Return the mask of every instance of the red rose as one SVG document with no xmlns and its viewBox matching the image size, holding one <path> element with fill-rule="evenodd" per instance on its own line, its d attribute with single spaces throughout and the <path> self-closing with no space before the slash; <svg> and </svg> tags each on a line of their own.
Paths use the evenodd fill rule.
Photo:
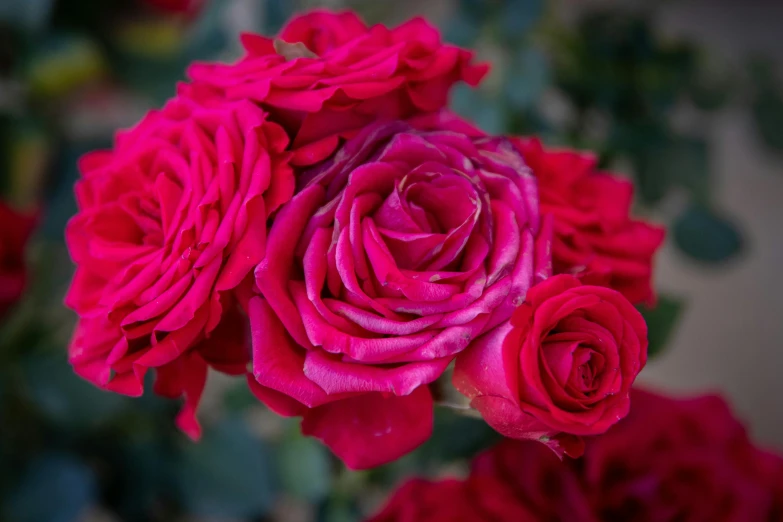
<svg viewBox="0 0 783 522">
<path fill-rule="evenodd" d="M 497 515 L 508 511 L 508 505 L 524 505 L 528 511 L 536 516 L 529 519 L 534 521 L 553 520 L 575 522 L 598 522 L 582 489 L 577 476 L 543 445 L 534 442 L 506 439 L 473 459 L 468 483 L 477 484 L 476 491 L 488 493 L 476 495 L 476 499 L 487 511 Z M 504 502 L 496 501 L 505 498 Z"/>
<path fill-rule="evenodd" d="M 719 397 L 709 396 L 685 400 L 675 400 L 635 389 L 633 393 L 633 408 L 629 416 L 605 434 L 590 441 L 581 464 L 583 479 L 599 514 L 606 520 L 642 522 L 677 521 L 743 522 L 775 520 L 774 506 L 775 488 L 780 488 L 780 459 L 753 448 L 744 429 Z"/>
<path fill-rule="evenodd" d="M 566 150 L 546 150 L 537 139 L 516 139 L 515 143 L 538 180 L 540 201 L 542 214 L 552 214 L 556 220 L 552 254 L 555 273 L 597 273 L 605 277 L 608 286 L 622 293 L 633 303 L 645 302 L 652 303 L 655 299 L 651 284 L 653 256 L 662 243 L 666 233 L 663 229 L 629 217 L 633 192 L 632 184 L 610 174 L 596 171 L 596 160 L 592 155 Z"/>
<path fill-rule="evenodd" d="M 639 312 L 619 293 L 609 288 L 583 285 L 573 276 L 559 275 L 548 279 L 531 288 L 524 304 L 517 309 L 510 321 L 483 335 L 457 358 L 453 380 L 455 387 L 471 400 L 471 406 L 477 409 L 491 426 L 507 437 L 540 439 L 559 452 L 578 456 L 582 444 L 573 436 L 600 434 L 628 413 L 630 386 L 646 362 L 647 342 L 647 327 Z"/>
<path fill-rule="evenodd" d="M 292 196 L 294 180 L 285 149 L 289 141 L 282 127 L 268 121 L 265 113 L 251 102 L 230 102 L 218 108 L 204 108 L 188 100 L 174 99 L 160 111 L 153 111 L 133 129 L 117 136 L 114 150 L 91 153 L 80 160 L 82 178 L 75 186 L 79 212 L 67 225 L 66 240 L 77 269 L 65 302 L 80 318 L 68 353 L 77 374 L 103 388 L 132 396 L 142 395 L 145 370 L 158 368 L 155 391 L 166 396 L 186 396 L 186 405 L 177 422 L 193 438 L 200 432 L 193 414 L 206 379 L 207 366 L 233 374 L 244 374 L 250 354 L 244 339 L 246 320 L 241 316 L 236 302 L 247 301 L 252 284 L 252 271 L 264 255 L 266 223 L 271 213 Z"/>
<path fill-rule="evenodd" d="M 367 520 L 367 522 L 474 522 L 488 520 L 500 522 L 524 522 L 530 520 L 525 512 L 522 519 L 511 509 L 503 518 L 489 518 L 490 515 L 482 510 L 470 487 L 466 482 L 450 479 L 434 482 L 413 478 L 398 489 L 380 512 Z M 506 509 L 514 505 L 505 504 Z"/>
<path fill-rule="evenodd" d="M 463 481 L 450 479 L 434 482 L 417 479 L 410 480 L 396 491 L 381 511 L 368 522 L 409 522 L 450 521 L 481 522 L 485 521 L 516 522 L 564 521 L 573 522 L 597 522 L 576 475 L 549 451 L 541 445 L 533 442 L 507 440 L 479 455 L 473 462 L 469 477 Z"/>
<path fill-rule="evenodd" d="M 26 245 L 38 219 L 32 214 L 19 213 L 0 201 L 0 319 L 2 319 L 10 309 L 20 298 L 26 286 L 27 274 L 25 255 Z"/>
<path fill-rule="evenodd" d="M 317 11 L 294 18 L 281 30 L 278 42 L 259 35 L 242 35 L 247 55 L 234 65 L 212 64 L 194 64 L 187 70 L 194 83 L 181 86 L 181 93 L 208 103 L 218 103 L 222 99 L 249 99 L 257 102 L 288 130 L 293 139 L 294 164 L 311 165 L 326 158 L 338 147 L 341 137 L 349 137 L 366 125 L 380 119 L 405 119 L 418 113 L 438 110 L 445 106 L 450 86 L 461 80 L 476 86 L 488 68 L 471 64 L 472 53 L 441 42 L 438 32 L 423 19 L 417 18 L 391 30 L 379 24 L 369 28 L 352 13 L 334 13 Z"/>
<path fill-rule="evenodd" d="M 548 236 L 539 234 L 543 245 L 534 246 L 539 220 L 534 182 L 514 148 L 504 139 L 472 137 L 453 130 L 419 131 L 400 121 L 369 126 L 337 152 L 333 160 L 300 175 L 301 190 L 278 213 L 270 231 L 267 254 L 255 272 L 262 297 L 251 302 L 249 313 L 253 330 L 253 363 L 258 397 L 282 414 L 304 415 L 303 430 L 323 440 L 350 468 L 369 467 L 395 459 L 424 441 L 432 430 L 432 398 L 426 385 L 438 378 L 456 355 L 476 336 L 508 319 L 533 282 L 545 276 Z"/>
</svg>

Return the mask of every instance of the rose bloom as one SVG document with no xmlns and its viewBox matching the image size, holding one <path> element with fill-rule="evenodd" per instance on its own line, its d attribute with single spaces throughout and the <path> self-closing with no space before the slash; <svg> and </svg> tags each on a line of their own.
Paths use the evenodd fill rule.
<svg viewBox="0 0 783 522">
<path fill-rule="evenodd" d="M 395 459 L 427 439 L 432 429 L 432 397 L 426 385 L 438 378 L 453 359 L 471 340 L 509 317 L 535 279 L 544 278 L 548 256 L 548 239 L 542 231 L 537 249 L 534 244 L 539 225 L 535 181 L 508 140 L 466 136 L 457 120 L 435 119 L 441 130 L 418 130 L 402 122 L 380 123 L 369 127 L 343 146 L 332 159 L 300 176 L 301 190 L 276 216 L 268 240 L 267 254 L 255 272 L 261 295 L 249 304 L 253 339 L 254 389 L 261 399 L 281 414 L 303 415 L 303 431 L 321 439 L 352 468 L 370 467 Z"/>
<path fill-rule="evenodd" d="M 0 200 L 0 320 L 4 317 L 12 307 L 20 299 L 27 284 L 27 272 L 25 260 L 26 245 L 38 220 L 34 214 L 18 212 Z"/>
<path fill-rule="evenodd" d="M 508 439 L 476 457 L 472 464 L 470 474 L 466 480 L 447 479 L 435 482 L 414 478 L 398 488 L 380 511 L 368 520 L 372 522 L 460 522 L 481 522 L 485 521 L 512 522 L 566 521 L 571 522 L 598 522 L 576 475 L 551 452 L 542 445 L 529 441 L 515 441 Z"/>
<path fill-rule="evenodd" d="M 555 227 L 552 256 L 555 273 L 586 274 L 600 274 L 607 285 L 622 293 L 633 303 L 654 303 L 655 295 L 651 286 L 653 256 L 664 240 L 665 229 L 631 218 L 629 214 L 632 202 L 633 186 L 630 182 L 596 170 L 596 160 L 593 155 L 567 150 L 545 149 L 537 139 L 517 139 L 515 143 L 538 180 L 542 213 L 554 215 Z"/>
<path fill-rule="evenodd" d="M 557 452 L 578 456 L 584 447 L 578 436 L 602 433 L 628 413 L 630 387 L 647 360 L 647 326 L 639 313 L 619 292 L 603 287 L 583 285 L 573 276 L 560 275 L 549 278 L 530 289 L 524 304 L 517 309 L 510 320 L 479 338 L 457 358 L 453 378 L 454 386 L 471 400 L 471 404 L 493 428 L 508 437 L 538 439 Z"/>
<path fill-rule="evenodd" d="M 685 522 L 771 522 L 780 520 L 779 503 L 782 473 L 781 458 L 761 451 L 751 444 L 743 427 L 734 417 L 723 400 L 716 396 L 677 400 L 635 389 L 633 396 L 633 408 L 629 416 L 605 434 L 589 441 L 583 460 L 577 463 L 588 491 L 602 520 L 644 522 L 680 521 Z"/>
<path fill-rule="evenodd" d="M 264 255 L 267 217 L 292 196 L 294 180 L 285 149 L 289 141 L 282 127 L 268 121 L 266 113 L 250 102 L 229 102 L 219 109 L 201 107 L 186 99 L 174 99 L 160 111 L 153 111 L 134 128 L 117 136 L 114 150 L 90 153 L 80 160 L 81 178 L 75 189 L 79 211 L 66 226 L 66 241 L 77 269 L 65 302 L 80 316 L 69 350 L 69 360 L 78 374 L 104 389 L 132 396 L 141 396 L 146 369 L 157 368 L 156 392 L 169 397 L 185 396 L 186 404 L 178 419 L 179 426 L 191 436 L 198 437 L 200 428 L 193 415 L 205 383 L 208 366 L 233 374 L 243 374 L 250 355 L 244 339 L 246 319 L 241 316 L 237 302 L 246 301 L 253 284 L 251 272 Z"/>
<path fill-rule="evenodd" d="M 181 86 L 181 92 L 200 100 L 245 99 L 256 101 L 284 125 L 293 139 L 294 165 L 311 165 L 328 157 L 340 144 L 341 138 L 350 136 L 366 125 L 379 119 L 405 119 L 419 113 L 437 111 L 445 106 L 450 87 L 459 80 L 475 86 L 487 71 L 488 67 L 471 64 L 472 53 L 443 43 L 437 30 L 420 17 L 392 29 L 379 25 L 368 27 L 352 12 L 335 13 L 319 10 L 295 17 L 279 32 L 278 40 L 245 33 L 241 38 L 247 54 L 234 65 L 196 63 L 187 70 L 193 84 Z"/>
</svg>

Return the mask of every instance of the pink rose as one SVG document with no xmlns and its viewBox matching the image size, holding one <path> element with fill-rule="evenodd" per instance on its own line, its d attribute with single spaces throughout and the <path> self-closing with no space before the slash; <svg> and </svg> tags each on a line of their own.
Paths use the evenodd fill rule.
<svg viewBox="0 0 783 522">
<path fill-rule="evenodd" d="M 630 414 L 605 434 L 589 441 L 584 458 L 578 465 L 597 512 L 606 520 L 645 522 L 683 521 L 743 522 L 748 521 L 771 522 L 776 519 L 775 490 L 780 490 L 781 469 L 780 458 L 761 452 L 751 444 L 743 427 L 734 417 L 723 400 L 716 396 L 677 400 L 635 389 L 633 393 L 633 407 Z"/>
<path fill-rule="evenodd" d="M 546 150 L 537 139 L 516 139 L 515 143 L 538 180 L 542 213 L 554 215 L 553 262 L 555 273 L 596 274 L 603 276 L 606 285 L 620 292 L 633 303 L 654 303 L 655 295 L 651 285 L 653 256 L 664 240 L 664 229 L 629 217 L 634 189 L 632 184 L 610 174 L 596 171 L 596 161 L 593 155 L 567 150 Z"/>
<path fill-rule="evenodd" d="M 79 212 L 67 225 L 66 241 L 77 270 L 65 301 L 80 317 L 68 352 L 76 373 L 102 388 L 132 396 L 142 395 L 144 375 L 149 367 L 158 369 L 155 391 L 168 397 L 185 396 L 186 404 L 178 419 L 179 426 L 191 436 L 198 437 L 200 428 L 193 415 L 206 379 L 207 366 L 233 374 L 243 374 L 250 355 L 244 337 L 246 327 L 237 302 L 247 302 L 252 286 L 251 272 L 264 255 L 266 223 L 270 215 L 293 195 L 294 180 L 285 149 L 289 140 L 281 127 L 268 121 L 265 113 L 251 102 L 227 102 L 220 108 L 204 108 L 188 100 L 174 99 L 160 111 L 152 111 L 136 127 L 117 136 L 114 150 L 90 153 L 80 160 L 82 178 L 75 186 Z"/>
<path fill-rule="evenodd" d="M 27 271 L 25 259 L 26 246 L 37 221 L 37 217 L 33 214 L 22 213 L 15 210 L 0 201 L 0 320 L 4 317 L 14 304 L 20 299 L 27 284 Z"/>
<path fill-rule="evenodd" d="M 426 385 L 438 378 L 455 356 L 482 332 L 508 319 L 535 279 L 545 278 L 548 259 L 547 234 L 540 234 L 542 245 L 533 248 L 539 222 L 535 183 L 517 152 L 505 139 L 472 137 L 450 129 L 459 127 L 457 120 L 434 120 L 449 125 L 445 130 L 417 130 L 399 121 L 370 126 L 342 147 L 331 160 L 302 174 L 298 194 L 277 214 L 268 239 L 266 256 L 256 270 L 256 281 L 262 296 L 251 301 L 249 313 L 253 332 L 253 361 L 257 395 L 279 413 L 304 416 L 302 430 L 323 440 L 351 468 L 363 468 L 385 463 L 416 447 L 429 436 L 432 426 L 432 398 Z"/>
<path fill-rule="evenodd" d="M 393 29 L 378 25 L 368 28 L 353 12 L 331 13 L 327 11 L 316 11 L 294 18 L 281 30 L 277 44 L 271 38 L 246 34 L 242 38 L 247 55 L 235 64 L 194 64 L 187 70 L 194 83 L 181 86 L 181 93 L 208 103 L 218 103 L 223 99 L 248 99 L 257 102 L 288 130 L 293 139 L 294 165 L 312 165 L 328 157 L 339 145 L 342 138 L 351 136 L 364 126 L 380 119 L 405 119 L 418 113 L 436 111 L 445 106 L 450 86 L 461 80 L 475 86 L 487 71 L 487 66 L 471 65 L 472 53 L 443 43 L 436 29 L 419 17 Z"/>
<path fill-rule="evenodd" d="M 524 303 L 508 321 L 478 339 L 457 358 L 453 380 L 455 387 L 471 400 L 471 404 L 493 428 L 508 437 L 539 439 L 558 452 L 578 457 L 583 446 L 576 436 L 600 434 L 628 413 L 630 388 L 635 378 L 645 364 L 647 353 L 647 326 L 639 313 L 619 292 L 603 287 L 585 286 L 572 276 L 560 275 L 548 279 L 531 288 Z"/>
<path fill-rule="evenodd" d="M 282 28 L 278 37 L 285 42 L 292 43 L 300 42 L 310 51 L 316 55 L 323 57 L 329 52 L 367 34 L 368 28 L 358 15 L 351 11 L 346 11 L 333 13 L 327 10 L 314 10 L 295 17 Z"/>
</svg>

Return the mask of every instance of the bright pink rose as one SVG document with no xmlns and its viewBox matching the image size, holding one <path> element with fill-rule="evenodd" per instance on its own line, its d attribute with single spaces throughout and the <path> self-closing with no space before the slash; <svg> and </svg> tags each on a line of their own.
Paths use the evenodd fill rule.
<svg viewBox="0 0 783 522">
<path fill-rule="evenodd" d="M 0 200 L 0 320 L 21 297 L 27 282 L 27 271 L 25 259 L 26 246 L 37 220 L 35 215 L 16 211 Z"/>
<path fill-rule="evenodd" d="M 471 64 L 472 53 L 441 42 L 438 32 L 423 19 L 417 18 L 391 30 L 379 24 L 369 28 L 352 12 L 315 11 L 295 18 L 280 31 L 277 53 L 273 39 L 257 35 L 243 35 L 242 39 L 247 55 L 234 65 L 214 64 L 194 64 L 187 70 L 194 83 L 181 86 L 181 94 L 211 102 L 222 99 L 249 99 L 257 102 L 283 124 L 293 138 L 294 164 L 311 165 L 328 157 L 338 146 L 342 138 L 351 136 L 367 124 L 380 119 L 405 119 L 418 113 L 435 111 L 445 107 L 450 86 L 461 80 L 476 86 L 488 68 Z"/>
<path fill-rule="evenodd" d="M 628 417 L 603 435 L 590 440 L 582 462 L 576 464 L 582 469 L 584 483 L 594 501 L 595 508 L 604 520 L 643 522 L 665 522 L 675 520 L 685 522 L 765 522 L 776 520 L 774 511 L 775 488 L 780 488 L 780 459 L 761 452 L 752 446 L 743 427 L 733 416 L 723 400 L 715 395 L 685 400 L 675 400 L 635 389 L 633 393 L 633 408 Z"/>
<path fill-rule="evenodd" d="M 398 488 L 381 511 L 368 521 L 373 522 L 426 522 L 449 521 L 482 522 L 486 521 L 505 522 L 539 522 L 546 521 L 597 522 L 576 475 L 553 454 L 542 445 L 528 441 L 506 440 L 481 454 L 473 461 L 469 477 L 464 481 L 449 479 L 436 482 L 413 479 Z"/>
<path fill-rule="evenodd" d="M 352 469 L 379 465 L 409 451 L 429 437 L 432 426 L 432 398 L 426 385 L 437 379 L 457 354 L 482 332 L 508 319 L 535 279 L 545 278 L 548 265 L 548 237 L 540 233 L 542 245 L 533 248 L 539 222 L 535 182 L 516 151 L 506 140 L 468 136 L 450 129 L 460 126 L 455 120 L 444 130 L 417 130 L 400 121 L 370 126 L 342 147 L 333 159 L 301 175 L 299 192 L 276 216 L 268 240 L 267 255 L 255 272 L 261 296 L 250 304 L 257 395 L 279 413 L 304 416 L 302 430 L 323 440 Z"/>
<path fill-rule="evenodd" d="M 471 400 L 471 406 L 479 411 L 488 423 L 503 435 L 513 438 L 541 440 L 558 452 L 578 456 L 583 448 L 578 436 L 602 433 L 628 413 L 631 384 L 645 364 L 647 355 L 647 327 L 639 312 L 619 293 L 609 288 L 583 285 L 571 275 L 558 275 L 550 278 L 531 288 L 523 305 L 519 307 L 510 320 L 479 338 L 457 358 L 453 380 L 455 387 Z"/>
<path fill-rule="evenodd" d="M 516 139 L 515 143 L 538 180 L 542 213 L 554 215 L 553 262 L 555 273 L 568 273 L 578 275 L 585 273 L 596 273 L 603 276 L 608 286 L 620 292 L 633 303 L 654 303 L 655 295 L 651 285 L 653 255 L 662 244 L 665 234 L 664 229 L 629 217 L 634 187 L 631 183 L 606 173 L 596 171 L 596 161 L 593 155 L 567 150 L 546 150 L 536 138 L 528 139 Z"/>
<path fill-rule="evenodd" d="M 265 113 L 251 102 L 231 102 L 219 108 L 203 108 L 190 101 L 174 99 L 160 111 L 153 111 L 132 129 L 117 136 L 114 150 L 91 153 L 80 160 L 82 178 L 75 186 L 79 212 L 67 225 L 66 240 L 77 269 L 65 303 L 79 314 L 79 321 L 68 353 L 77 374 L 103 388 L 132 396 L 142 395 L 144 374 L 149 367 L 158 369 L 155 391 L 168 397 L 185 396 L 186 404 L 177 421 L 181 428 L 195 438 L 200 430 L 193 415 L 206 379 L 207 366 L 233 374 L 243 374 L 250 355 L 244 339 L 246 320 L 241 316 L 237 303 L 248 299 L 252 288 L 252 270 L 264 256 L 266 223 L 270 215 L 293 195 L 294 180 L 285 149 L 289 141 L 282 127 L 268 121 Z"/>
</svg>

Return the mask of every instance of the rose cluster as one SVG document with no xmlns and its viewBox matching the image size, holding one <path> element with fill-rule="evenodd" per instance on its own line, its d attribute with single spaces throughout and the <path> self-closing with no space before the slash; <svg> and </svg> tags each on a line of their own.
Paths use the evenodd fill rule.
<svg viewBox="0 0 783 522">
<path fill-rule="evenodd" d="M 448 479 L 435 482 L 415 478 L 401 486 L 371 522 L 501 521 L 638 522 L 780 522 L 783 518 L 783 458 L 761 450 L 750 442 L 742 426 L 733 416 L 724 401 L 715 395 L 681 400 L 635 390 L 632 412 L 604 435 L 588 441 L 584 458 L 572 461 L 560 461 L 540 445 L 527 441 L 506 440 L 476 457 L 466 480 Z"/>
<path fill-rule="evenodd" d="M 351 468 L 368 468 L 396 459 L 431 436 L 434 404 L 442 400 L 444 386 L 453 386 L 492 427 L 511 438 L 539 440 L 559 454 L 580 455 L 584 436 L 601 434 L 629 412 L 631 384 L 646 362 L 646 325 L 633 304 L 652 300 L 651 259 L 663 236 L 662 230 L 630 218 L 631 186 L 608 173 L 596 172 L 591 158 L 574 152 L 546 150 L 536 140 L 488 135 L 447 111 L 448 93 L 457 81 L 476 85 L 487 71 L 469 51 L 446 44 L 424 19 L 414 19 L 395 28 L 366 25 L 352 12 L 315 11 L 292 19 L 275 38 L 243 35 L 246 55 L 234 64 L 194 63 L 173 99 L 115 138 L 114 148 L 82 157 L 76 192 L 78 212 L 67 225 L 66 238 L 76 270 L 66 301 L 79 317 L 68 355 L 76 373 L 103 389 L 134 396 L 142 395 L 145 375 L 153 369 L 156 393 L 185 401 L 176 423 L 194 439 L 201 434 L 196 411 L 210 369 L 246 378 L 254 396 L 280 415 L 302 417 L 302 432 L 320 439 Z"/>
</svg>

